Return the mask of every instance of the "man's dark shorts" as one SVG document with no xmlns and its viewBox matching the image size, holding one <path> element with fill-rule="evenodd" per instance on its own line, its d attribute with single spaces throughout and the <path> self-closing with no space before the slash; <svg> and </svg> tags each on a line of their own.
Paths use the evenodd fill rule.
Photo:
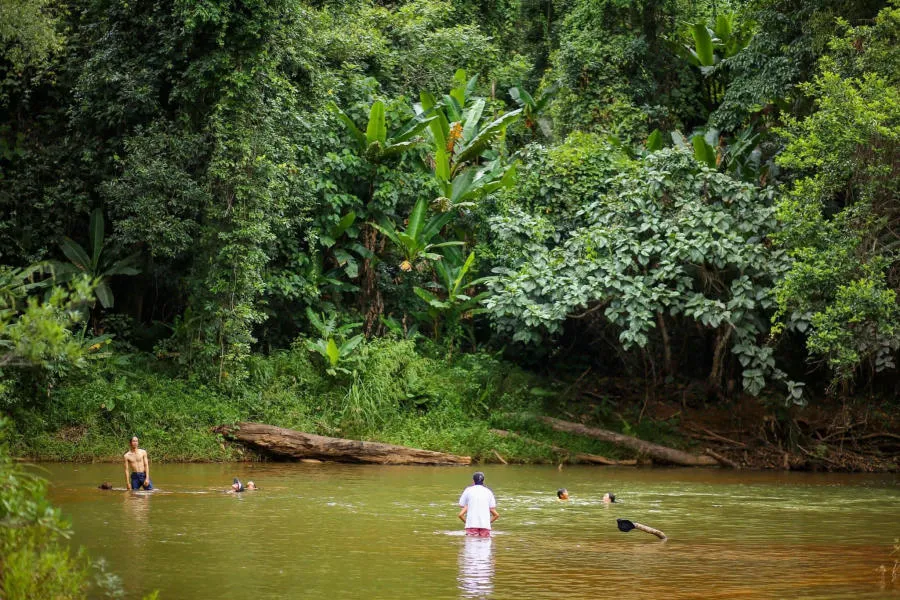
<svg viewBox="0 0 900 600">
<path fill-rule="evenodd" d="M 146 473 L 142 472 L 132 472 L 130 476 L 131 478 L 131 490 L 137 490 L 141 489 L 146 479 Z M 147 487 L 142 489 L 150 490 L 153 490 L 152 483 L 147 479 Z"/>
</svg>

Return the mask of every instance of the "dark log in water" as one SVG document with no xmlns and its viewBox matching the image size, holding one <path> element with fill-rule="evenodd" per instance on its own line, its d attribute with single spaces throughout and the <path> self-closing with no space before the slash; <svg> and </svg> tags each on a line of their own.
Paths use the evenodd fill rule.
<svg viewBox="0 0 900 600">
<path fill-rule="evenodd" d="M 547 417 L 538 417 L 539 420 L 548 424 L 555 430 L 588 436 L 632 449 L 648 456 L 656 461 L 685 466 L 714 466 L 720 464 L 713 457 L 702 455 L 698 456 L 689 453 L 644 441 L 630 436 L 607 430 L 589 427 L 584 425 Z"/>
<path fill-rule="evenodd" d="M 215 430 L 234 440 L 276 455 L 297 459 L 315 459 L 340 462 L 384 464 L 466 465 L 471 464 L 471 458 L 467 457 L 382 443 L 326 437 L 259 423 L 243 422 L 232 427 L 226 426 L 219 427 Z"/>
</svg>

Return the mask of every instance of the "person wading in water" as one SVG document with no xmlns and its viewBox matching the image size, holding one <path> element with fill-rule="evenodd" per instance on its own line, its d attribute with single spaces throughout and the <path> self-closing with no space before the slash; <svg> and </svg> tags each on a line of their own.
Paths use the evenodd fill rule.
<svg viewBox="0 0 900 600">
<path fill-rule="evenodd" d="M 126 488 L 133 490 L 137 490 L 142 489 L 149 490 L 153 489 L 150 478 L 149 461 L 148 455 L 146 451 L 138 447 L 139 441 L 137 436 L 133 436 L 130 441 L 130 450 L 124 454 Z"/>
<path fill-rule="evenodd" d="M 459 505 L 462 509 L 457 517 L 465 523 L 465 532 L 467 536 L 490 537 L 491 533 L 491 525 L 499 516 L 496 507 L 496 502 L 493 492 L 484 485 L 484 473 L 476 472 L 473 476 L 474 485 L 467 487 L 460 498 Z"/>
</svg>

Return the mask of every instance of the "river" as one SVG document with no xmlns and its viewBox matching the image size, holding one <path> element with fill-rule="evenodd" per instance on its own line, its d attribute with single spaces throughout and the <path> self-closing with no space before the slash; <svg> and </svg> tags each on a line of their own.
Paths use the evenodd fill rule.
<svg viewBox="0 0 900 600">
<path fill-rule="evenodd" d="M 900 554 L 891 554 L 900 532 L 900 476 L 889 475 L 734 472 L 715 469 L 640 469 L 605 467 L 485 466 L 486 484 L 495 491 L 501 516 L 491 540 L 463 538 L 455 504 L 475 468 L 278 464 L 166 464 L 153 466 L 154 494 L 98 490 L 101 481 L 125 485 L 121 465 L 41 464 L 52 481 L 51 497 L 73 524 L 72 544 L 86 547 L 93 558 L 105 558 L 110 570 L 121 575 L 129 599 L 159 590 L 161 600 L 232 600 L 378 598 L 396 600 L 450 598 L 614 598 L 721 599 L 744 598 L 900 598 L 900 573 L 893 583 L 890 571 Z M 626 518 L 663 530 L 670 539 L 664 543 L 641 531 L 619 532 L 615 518 Z M 235 476 L 258 483 L 258 492 L 224 494 Z M 600 499 L 605 491 L 617 493 L 618 503 L 605 506 Z M 564 486 L 572 500 L 559 503 L 555 491 Z"/>
</svg>

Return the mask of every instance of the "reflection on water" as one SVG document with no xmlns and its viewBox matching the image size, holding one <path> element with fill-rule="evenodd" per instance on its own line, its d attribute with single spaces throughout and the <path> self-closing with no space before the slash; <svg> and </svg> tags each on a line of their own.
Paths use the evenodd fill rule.
<svg viewBox="0 0 900 600">
<path fill-rule="evenodd" d="M 492 547 L 493 539 L 489 538 L 464 537 L 464 542 L 460 550 L 458 562 L 459 570 L 458 580 L 461 598 L 487 598 L 493 593 L 494 565 Z"/>
<path fill-rule="evenodd" d="M 608 595 L 619 600 L 663 598 L 667 600 L 757 598 L 900 600 L 900 582 L 892 581 L 894 539 L 900 536 L 899 475 L 864 476 L 733 472 L 714 470 L 656 470 L 490 466 L 486 469 L 503 516 L 502 529 L 492 538 L 465 538 L 457 518 L 459 489 L 471 480 L 471 471 L 454 468 L 274 464 L 266 465 L 155 465 L 154 477 L 165 490 L 151 493 L 111 492 L 96 489 L 96 482 L 110 479 L 117 465 L 47 465 L 53 500 L 73 523 L 73 545 L 85 547 L 93 559 L 107 558 L 109 570 L 122 576 L 127 598 L 141 598 L 157 589 L 161 598 L 201 600 L 368 599 L 411 600 L 461 598 L 585 599 Z M 667 532 L 667 544 L 641 532 L 621 533 L 616 526 L 617 517 L 640 522 Z M 242 494 L 222 493 L 234 476 L 260 484 L 260 491 Z M 558 503 L 555 491 L 565 486 L 572 500 Z M 602 504 L 604 492 L 616 492 L 616 504 Z"/>
<path fill-rule="evenodd" d="M 149 496 L 127 493 L 124 498 L 123 507 L 126 514 L 126 519 L 133 525 L 135 532 L 141 532 L 146 533 L 149 528 L 149 516 L 151 504 Z"/>
</svg>

